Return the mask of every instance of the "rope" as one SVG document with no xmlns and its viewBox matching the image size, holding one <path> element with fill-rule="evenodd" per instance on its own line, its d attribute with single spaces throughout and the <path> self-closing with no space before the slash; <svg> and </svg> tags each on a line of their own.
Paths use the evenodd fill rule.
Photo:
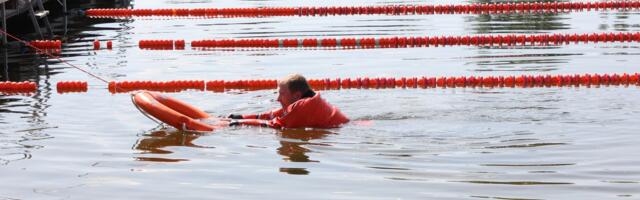
<svg viewBox="0 0 640 200">
<path fill-rule="evenodd" d="M 108 83 L 108 81 L 81 68 L 77 66 L 62 59 L 58 56 L 56 56 L 48 52 L 43 49 L 37 47 L 17 37 L 10 34 L 4 30 L 0 29 L 0 32 L 5 35 L 30 47 L 45 54 L 50 57 L 68 65 L 77 69 L 101 81 L 105 83 Z"/>
</svg>

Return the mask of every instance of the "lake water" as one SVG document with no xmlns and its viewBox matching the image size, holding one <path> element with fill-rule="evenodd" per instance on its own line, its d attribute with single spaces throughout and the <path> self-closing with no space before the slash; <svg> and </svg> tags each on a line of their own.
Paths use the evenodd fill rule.
<svg viewBox="0 0 640 200">
<path fill-rule="evenodd" d="M 378 199 L 640 199 L 640 133 L 640 88 L 619 86 L 583 88 L 492 88 L 343 90 L 321 91 L 324 97 L 356 122 L 330 130 L 275 130 L 267 128 L 229 128 L 206 134 L 181 133 L 170 129 L 160 129 L 136 110 L 127 94 L 109 94 L 104 83 L 53 59 L 44 61 L 25 49 L 12 48 L 3 59 L 3 80 L 39 82 L 38 93 L 28 96 L 0 95 L 0 199 Z M 476 76 L 605 73 L 640 73 L 640 43 L 608 43 L 513 47 L 457 47 L 336 50 L 320 49 L 258 49 L 155 51 L 140 50 L 136 45 L 140 39 L 180 39 L 267 38 L 421 36 L 496 34 L 624 32 L 640 32 L 640 11 L 598 11 L 551 14 L 448 15 L 288 17 L 203 19 L 148 18 L 125 20 L 71 18 L 63 59 L 109 80 L 246 79 L 277 79 L 292 73 L 300 73 L 310 78 L 434 76 Z M 260 112 L 278 107 L 275 90 L 216 93 L 196 91 L 168 94 L 202 108 L 213 115 Z M 132 2 L 133 8 L 183 8 L 216 7 L 391 5 L 407 4 L 464 4 L 470 1 L 399 1 L 395 0 L 309 1 L 258 1 L 165 0 Z M 86 80 L 90 84 L 88 93 L 57 94 L 55 87 L 57 81 Z M 114 49 L 93 51 L 93 39 L 114 41 Z M 57 33 L 61 34 L 62 17 L 54 14 Z"/>
</svg>

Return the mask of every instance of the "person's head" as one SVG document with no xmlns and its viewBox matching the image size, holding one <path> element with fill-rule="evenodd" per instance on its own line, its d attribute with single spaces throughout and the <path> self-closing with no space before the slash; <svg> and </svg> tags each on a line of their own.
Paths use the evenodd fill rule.
<svg viewBox="0 0 640 200">
<path fill-rule="evenodd" d="M 298 100 L 310 96 L 307 94 L 313 93 L 307 81 L 304 76 L 297 74 L 292 74 L 282 79 L 278 82 L 279 92 L 277 100 L 281 104 L 283 108 L 285 108 Z"/>
</svg>

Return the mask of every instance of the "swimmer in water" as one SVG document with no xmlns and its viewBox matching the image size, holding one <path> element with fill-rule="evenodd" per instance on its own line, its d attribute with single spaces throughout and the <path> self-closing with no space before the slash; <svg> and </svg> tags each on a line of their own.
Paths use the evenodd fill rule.
<svg viewBox="0 0 640 200">
<path fill-rule="evenodd" d="M 312 90 L 304 76 L 298 74 L 294 74 L 286 77 L 278 82 L 278 96 L 277 100 L 283 107 L 274 110 L 259 114 L 248 114 L 244 115 L 238 114 L 230 114 L 228 118 L 230 126 L 246 125 L 255 126 L 260 126 L 276 128 L 335 128 L 350 121 L 339 109 L 331 105 L 319 96 L 320 94 Z"/>
</svg>

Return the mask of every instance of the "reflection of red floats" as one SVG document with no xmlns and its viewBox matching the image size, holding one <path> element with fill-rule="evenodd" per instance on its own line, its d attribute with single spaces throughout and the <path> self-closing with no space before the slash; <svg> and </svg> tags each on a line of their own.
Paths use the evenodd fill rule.
<svg viewBox="0 0 640 200">
<path fill-rule="evenodd" d="M 172 126 L 179 130 L 198 131 L 212 131 L 217 127 L 198 121 L 198 119 L 204 119 L 209 118 L 208 114 L 194 107 L 176 99 L 153 92 L 140 92 L 133 94 L 132 98 L 134 104 L 144 112 L 163 122 Z"/>
<path fill-rule="evenodd" d="M 161 9 L 90 9 L 86 11 L 86 15 L 92 17 L 111 17 L 118 18 L 141 17 L 157 16 L 168 17 L 203 17 L 207 18 L 224 17 L 254 17 L 277 16 L 323 16 L 346 15 L 422 15 L 445 14 L 483 14 L 502 13 L 525 12 L 547 12 L 551 13 L 572 11 L 593 10 L 623 10 L 636 9 L 640 8 L 640 1 L 636 0 L 619 0 L 617 1 L 595 2 L 533 2 L 477 4 L 441 5 L 404 5 L 382 6 L 358 6 L 326 7 L 273 7 L 251 8 L 206 8 L 184 9 L 167 8 Z"/>
</svg>

